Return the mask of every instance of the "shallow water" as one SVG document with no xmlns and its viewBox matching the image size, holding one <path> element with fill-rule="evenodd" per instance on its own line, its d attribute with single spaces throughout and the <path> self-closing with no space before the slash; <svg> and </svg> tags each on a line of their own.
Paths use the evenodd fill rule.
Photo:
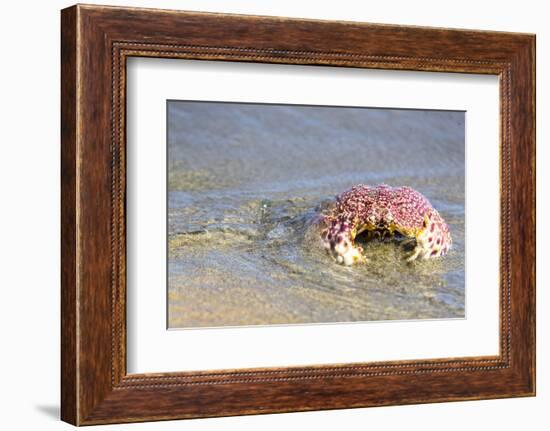
<svg viewBox="0 0 550 431">
<path fill-rule="evenodd" d="M 168 232 L 168 289 L 169 327 L 203 327 L 464 317 L 464 112 L 458 112 L 185 102 L 168 103 Z M 453 240 L 451 252 L 443 258 L 409 263 L 404 261 L 405 248 L 398 241 L 384 242 L 372 241 L 364 246 L 370 263 L 349 267 L 337 265 L 319 248 L 315 232 L 309 228 L 312 217 L 339 193 L 357 183 L 407 185 L 423 193 L 449 224 Z"/>
</svg>

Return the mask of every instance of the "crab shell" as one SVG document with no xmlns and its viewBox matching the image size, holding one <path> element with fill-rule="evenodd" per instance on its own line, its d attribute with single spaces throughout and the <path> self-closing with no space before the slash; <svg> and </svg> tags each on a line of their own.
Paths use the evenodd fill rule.
<svg viewBox="0 0 550 431">
<path fill-rule="evenodd" d="M 416 239 L 416 245 L 406 260 L 427 259 L 445 255 L 451 247 L 452 239 L 448 226 L 438 212 L 422 194 L 410 187 L 393 187 L 386 185 L 369 186 L 357 185 L 337 196 L 336 203 L 329 213 L 322 216 L 323 228 L 321 234 L 324 247 L 335 259 L 339 263 L 346 265 L 367 261 L 360 246 L 355 245 L 355 237 L 366 230 L 371 236 L 392 237 L 396 232 L 406 237 Z"/>
</svg>

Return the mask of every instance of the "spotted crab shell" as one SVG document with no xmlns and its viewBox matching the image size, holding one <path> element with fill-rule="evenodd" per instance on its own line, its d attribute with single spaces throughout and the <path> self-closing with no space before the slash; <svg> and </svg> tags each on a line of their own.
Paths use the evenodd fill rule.
<svg viewBox="0 0 550 431">
<path fill-rule="evenodd" d="M 445 221 L 424 195 L 409 187 L 393 187 L 384 184 L 373 186 L 359 184 L 337 196 L 335 204 L 330 211 L 321 218 L 324 228 L 320 234 L 326 251 L 339 263 L 346 265 L 368 261 L 360 246 L 355 243 L 356 236 L 365 231 L 383 236 L 387 235 L 392 236 L 396 233 L 416 240 L 416 245 L 407 260 L 425 259 L 443 256 L 448 252 L 452 244 L 450 231 Z"/>
</svg>

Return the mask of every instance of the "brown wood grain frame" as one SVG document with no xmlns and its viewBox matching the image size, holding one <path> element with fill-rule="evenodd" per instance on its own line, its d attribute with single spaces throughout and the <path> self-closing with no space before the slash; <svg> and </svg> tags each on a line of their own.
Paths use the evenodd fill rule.
<svg viewBox="0 0 550 431">
<path fill-rule="evenodd" d="M 61 140 L 62 239 L 61 419 L 79 425 L 375 406 L 525 396 L 535 395 L 535 36 L 527 34 L 414 27 L 159 10 L 77 5 L 62 11 L 61 40 Z M 500 77 L 500 201 L 501 207 L 500 226 L 500 350 L 498 356 L 445 358 L 426 360 L 334 364 L 314 366 L 145 374 L 126 374 L 126 262 L 125 258 L 126 134 L 126 60 L 132 56 L 343 67 L 490 74 Z"/>
</svg>

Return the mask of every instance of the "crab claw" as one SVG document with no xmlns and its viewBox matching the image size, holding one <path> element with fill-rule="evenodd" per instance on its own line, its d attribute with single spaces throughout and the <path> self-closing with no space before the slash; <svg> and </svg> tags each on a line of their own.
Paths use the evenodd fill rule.
<svg viewBox="0 0 550 431">
<path fill-rule="evenodd" d="M 424 217 L 423 229 L 416 235 L 416 246 L 406 260 L 410 262 L 417 259 L 422 260 L 446 255 L 452 244 L 452 239 L 446 224 L 436 210 L 432 209 Z"/>
<path fill-rule="evenodd" d="M 337 262 L 346 266 L 350 266 L 357 263 L 363 263 L 367 261 L 366 257 L 362 253 L 362 248 L 353 245 L 346 241 L 341 244 L 339 244 L 334 248 L 333 253 L 335 257 Z"/>
<path fill-rule="evenodd" d="M 357 263 L 363 263 L 367 261 L 366 257 L 363 254 L 363 247 L 355 245 L 353 238 L 353 232 L 350 227 L 350 223 L 346 221 L 334 221 L 323 234 L 323 242 L 325 250 L 335 259 L 337 263 L 342 264 L 346 266 L 350 266 Z"/>
</svg>

